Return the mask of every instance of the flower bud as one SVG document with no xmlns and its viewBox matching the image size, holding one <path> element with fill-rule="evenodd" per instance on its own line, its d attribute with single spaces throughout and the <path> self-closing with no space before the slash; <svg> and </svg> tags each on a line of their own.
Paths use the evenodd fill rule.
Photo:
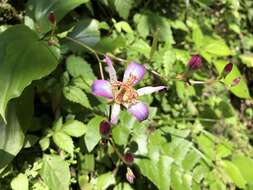
<svg viewBox="0 0 253 190">
<path fill-rule="evenodd" d="M 224 72 L 225 74 L 229 74 L 232 70 L 233 68 L 233 64 L 232 63 L 228 63 L 224 68 Z"/>
<path fill-rule="evenodd" d="M 189 69 L 194 70 L 195 70 L 199 69 L 202 65 L 202 59 L 200 55 L 193 55 L 188 63 L 188 65 Z"/>
<path fill-rule="evenodd" d="M 233 87 L 239 84 L 239 83 L 241 79 L 242 78 L 238 77 L 234 79 L 231 84 L 231 87 Z"/>
<path fill-rule="evenodd" d="M 56 24 L 56 17 L 53 11 L 51 11 L 48 15 L 48 19 L 51 24 Z"/>
<path fill-rule="evenodd" d="M 128 182 L 132 184 L 134 182 L 135 176 L 131 169 L 128 167 L 127 167 L 126 180 L 127 178 Z"/>
<path fill-rule="evenodd" d="M 106 122 L 105 120 L 101 122 L 100 125 L 100 130 L 99 128 L 101 136 L 106 137 L 111 133 L 111 125 L 107 120 Z"/>
<path fill-rule="evenodd" d="M 131 165 L 133 163 L 134 159 L 134 157 L 132 153 L 125 153 L 124 156 L 124 160 L 126 164 Z"/>
</svg>

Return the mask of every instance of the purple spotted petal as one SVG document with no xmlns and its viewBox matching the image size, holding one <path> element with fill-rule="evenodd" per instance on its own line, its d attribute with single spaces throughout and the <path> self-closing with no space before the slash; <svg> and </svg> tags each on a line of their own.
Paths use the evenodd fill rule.
<svg viewBox="0 0 253 190">
<path fill-rule="evenodd" d="M 142 121 L 147 119 L 149 115 L 149 111 L 147 105 L 141 102 L 139 102 L 135 104 L 130 106 L 128 109 L 128 113 L 129 111 L 137 120 Z"/>
<path fill-rule="evenodd" d="M 158 87 L 146 86 L 148 87 L 144 87 L 137 90 L 138 95 L 140 96 L 150 94 L 161 90 L 167 88 L 164 86 L 156 86 Z"/>
<path fill-rule="evenodd" d="M 92 93 L 96 96 L 101 96 L 109 99 L 113 99 L 113 95 L 112 93 L 111 86 L 110 82 L 109 82 L 105 80 L 95 80 L 92 85 Z"/>
<path fill-rule="evenodd" d="M 112 124 L 116 124 L 117 123 L 120 112 L 120 105 L 115 103 L 114 105 L 113 103 L 111 114 L 111 122 Z"/>
<path fill-rule="evenodd" d="M 124 83 L 125 82 L 129 79 L 130 75 L 132 75 L 136 77 L 136 79 L 133 83 L 133 84 L 137 84 L 139 81 L 143 79 L 144 75 L 146 70 L 144 66 L 140 64 L 133 62 L 131 62 L 128 66 L 126 70 L 125 71 L 123 79 Z"/>
<path fill-rule="evenodd" d="M 107 54 L 104 59 L 105 63 L 106 62 L 108 66 L 108 71 L 111 83 L 112 82 L 117 81 L 117 77 L 116 72 L 113 66 L 113 63 L 111 59 Z"/>
</svg>

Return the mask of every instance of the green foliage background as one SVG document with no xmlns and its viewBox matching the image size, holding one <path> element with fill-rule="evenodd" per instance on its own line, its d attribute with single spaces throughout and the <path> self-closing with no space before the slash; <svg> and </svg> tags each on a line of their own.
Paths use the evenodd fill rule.
<svg viewBox="0 0 253 190">
<path fill-rule="evenodd" d="M 133 189 L 190 190 L 231 190 L 238 189 L 253 190 L 253 104 L 252 100 L 253 34 L 253 2 L 249 0 L 98 0 L 27 0 L 13 1 L 3 0 L 0 4 L 0 124 L 0 190 L 65 190 L 72 189 L 89 190 L 98 189 L 129 190 Z M 105 99 L 94 97 L 91 93 L 91 83 L 100 76 L 99 62 L 104 67 L 103 58 L 106 53 L 113 59 L 115 68 L 121 77 L 129 61 L 134 60 L 146 66 L 148 72 L 139 86 L 156 85 L 166 85 L 168 90 L 152 95 L 145 96 L 142 100 L 150 106 L 150 115 L 148 120 L 140 123 L 125 111 L 121 112 L 119 124 L 113 126 L 111 140 L 102 138 L 99 132 L 99 123 L 105 120 L 110 110 Z M 192 54 L 200 54 L 204 59 L 202 68 L 191 75 L 190 84 L 176 78 L 187 69 L 187 64 Z M 118 156 L 126 152 L 134 153 L 134 164 L 128 167 Z M 233 70 L 222 80 L 221 76 L 224 68 L 227 63 L 233 63 Z M 133 184 L 129 183 L 126 178 L 127 167 L 131 168 L 136 178 Z M 52 11 L 56 17 L 56 26 L 48 21 L 48 14 Z M 241 79 L 238 85 L 231 86 L 232 81 L 237 77 Z"/>
</svg>

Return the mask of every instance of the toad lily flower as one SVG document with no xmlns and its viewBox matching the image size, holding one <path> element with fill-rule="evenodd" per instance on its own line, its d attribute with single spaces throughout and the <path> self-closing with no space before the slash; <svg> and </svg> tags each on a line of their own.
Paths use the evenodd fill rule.
<svg viewBox="0 0 253 190">
<path fill-rule="evenodd" d="M 112 108 L 111 119 L 110 123 L 117 124 L 119 114 L 122 106 L 126 108 L 138 121 L 142 121 L 148 118 L 149 112 L 147 105 L 138 100 L 138 97 L 143 95 L 150 94 L 157 91 L 161 90 L 165 88 L 165 86 L 152 87 L 150 86 L 145 87 L 135 90 L 133 87 L 143 79 L 146 70 L 144 66 L 133 62 L 130 63 L 125 71 L 123 78 L 123 81 L 118 81 L 115 69 L 114 69 L 112 61 L 107 55 L 105 61 L 107 65 L 110 81 L 104 80 L 95 80 L 92 85 L 92 92 L 95 96 L 99 96 L 104 97 L 113 102 Z"/>
</svg>

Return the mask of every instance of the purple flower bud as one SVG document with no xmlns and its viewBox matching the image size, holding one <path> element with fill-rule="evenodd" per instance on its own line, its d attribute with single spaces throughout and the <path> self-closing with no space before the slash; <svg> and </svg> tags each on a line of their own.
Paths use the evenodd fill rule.
<svg viewBox="0 0 253 190">
<path fill-rule="evenodd" d="M 109 135 L 111 131 L 111 124 L 109 122 L 104 120 L 104 122 L 103 120 L 100 124 L 100 130 L 99 128 L 101 136 L 104 136 L 105 137 Z"/>
<path fill-rule="evenodd" d="M 56 16 L 52 10 L 48 15 L 48 19 L 51 24 L 56 24 Z"/>
<path fill-rule="evenodd" d="M 238 77 L 234 79 L 231 84 L 231 87 L 233 87 L 239 84 L 239 83 L 241 79 L 242 78 Z"/>
<path fill-rule="evenodd" d="M 200 68 L 202 65 L 202 59 L 200 55 L 193 55 L 188 63 L 188 67 L 192 70 L 196 70 Z"/>
<path fill-rule="evenodd" d="M 124 161 L 127 163 L 125 164 L 131 165 L 133 163 L 134 159 L 134 157 L 132 153 L 128 153 L 124 154 Z"/>
<path fill-rule="evenodd" d="M 127 166 L 127 170 L 126 177 L 128 181 L 128 182 L 132 184 L 134 182 L 135 176 L 131 169 L 128 167 Z"/>
<path fill-rule="evenodd" d="M 228 63 L 224 68 L 224 72 L 225 74 L 229 74 L 232 70 L 233 68 L 233 64 L 232 63 Z"/>
</svg>

